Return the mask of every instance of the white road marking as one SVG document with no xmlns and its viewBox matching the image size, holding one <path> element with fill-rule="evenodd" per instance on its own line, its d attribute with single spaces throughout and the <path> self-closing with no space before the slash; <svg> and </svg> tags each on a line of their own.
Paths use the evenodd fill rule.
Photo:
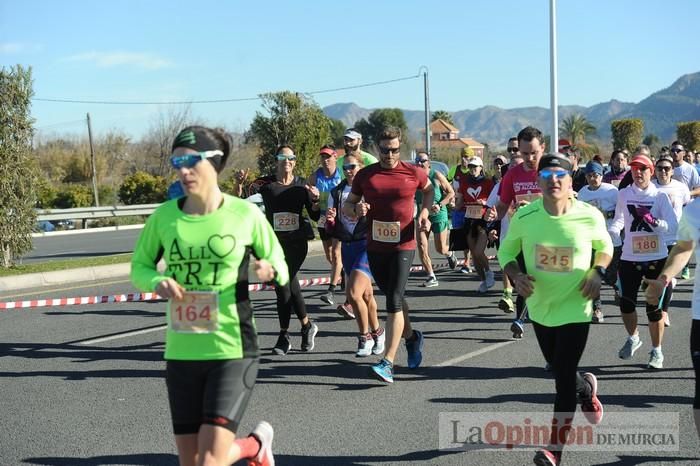
<svg viewBox="0 0 700 466">
<path fill-rule="evenodd" d="M 516 342 L 518 340 L 511 340 L 497 343 L 486 347 L 463 355 L 458 357 L 453 358 L 438 364 L 434 367 L 441 367 L 452 366 L 466 360 L 480 355 L 503 347 Z"/>
<path fill-rule="evenodd" d="M 83 345 L 89 345 L 101 343 L 108 341 L 140 335 L 149 333 L 157 331 L 161 331 L 167 328 L 167 325 L 163 325 L 157 327 L 127 332 L 106 337 L 103 337 L 90 340 L 86 340 L 76 344 Z"/>
</svg>

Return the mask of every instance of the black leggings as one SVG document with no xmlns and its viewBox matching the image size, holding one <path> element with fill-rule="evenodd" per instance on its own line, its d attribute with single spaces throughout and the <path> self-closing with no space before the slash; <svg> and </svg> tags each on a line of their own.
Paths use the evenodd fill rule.
<svg viewBox="0 0 700 466">
<path fill-rule="evenodd" d="M 386 309 L 388 313 L 396 313 L 402 311 L 402 306 L 408 277 L 415 253 L 415 250 L 402 250 L 386 253 L 382 253 L 371 251 L 367 251 L 370 269 L 373 277 L 378 287 L 386 295 Z"/>
<path fill-rule="evenodd" d="M 591 399 L 591 388 L 578 371 L 578 364 L 585 348 L 591 322 L 581 323 L 574 323 L 553 327 L 547 327 L 533 321 L 533 327 L 538 343 L 546 361 L 550 364 L 555 380 L 556 392 L 554 406 L 554 412 L 562 419 L 557 419 L 560 427 L 565 424 L 565 419 L 573 419 L 579 399 Z M 554 442 L 554 447 L 562 448 Z"/>
<path fill-rule="evenodd" d="M 700 409 L 700 386 L 698 382 L 700 379 L 700 320 L 693 319 L 690 336 L 690 349 L 693 366 L 695 374 L 695 393 L 693 407 L 695 409 Z"/>
<path fill-rule="evenodd" d="M 633 262 L 620 259 L 618 268 L 620 287 L 620 307 L 621 313 L 634 313 L 636 310 L 638 291 L 642 283 L 642 278 L 654 279 L 658 278 L 665 264 L 666 258 L 645 262 Z M 668 308 L 672 292 L 672 287 L 670 283 L 667 288 L 662 304 L 662 308 L 665 312 Z M 657 306 L 646 305 L 646 312 L 649 313 L 656 311 Z"/>
<path fill-rule="evenodd" d="M 304 299 L 298 282 L 297 273 L 300 269 L 306 257 L 308 250 L 308 244 L 306 240 L 301 241 L 281 242 L 285 256 L 285 260 L 287 264 L 290 278 L 288 285 L 275 287 L 278 317 L 281 329 L 288 329 L 290 324 L 292 309 L 298 318 L 301 322 L 307 316 Z"/>
</svg>

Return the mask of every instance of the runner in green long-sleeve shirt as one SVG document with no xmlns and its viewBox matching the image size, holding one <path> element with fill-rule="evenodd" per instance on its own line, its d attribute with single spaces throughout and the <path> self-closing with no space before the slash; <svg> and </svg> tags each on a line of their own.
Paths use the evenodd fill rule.
<svg viewBox="0 0 700 466">
<path fill-rule="evenodd" d="M 165 346 L 166 376 L 173 430 L 181 464 L 194 465 L 200 457 L 218 465 L 228 465 L 245 458 L 251 466 L 269 466 L 275 464 L 271 449 L 274 431 L 268 422 L 260 422 L 248 437 L 236 439 L 236 434 L 256 380 L 258 369 L 258 342 L 248 290 L 248 272 L 251 254 L 255 257 L 254 270 L 259 280 L 285 285 L 289 279 L 283 251 L 270 224 L 255 205 L 222 193 L 218 185 L 218 177 L 231 151 L 232 139 L 223 131 L 192 125 L 182 130 L 174 140 L 170 161 L 183 187 L 185 196 L 162 204 L 149 218 L 138 240 L 132 260 L 131 280 L 139 289 L 156 292 L 168 300 L 166 342 Z M 156 265 L 162 257 L 167 267 L 160 273 Z"/>
</svg>

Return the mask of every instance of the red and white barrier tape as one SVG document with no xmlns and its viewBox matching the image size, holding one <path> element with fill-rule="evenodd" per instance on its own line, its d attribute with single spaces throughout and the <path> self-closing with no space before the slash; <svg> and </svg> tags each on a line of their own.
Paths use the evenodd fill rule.
<svg viewBox="0 0 700 466">
<path fill-rule="evenodd" d="M 110 303 L 140 302 L 164 299 L 155 293 L 129 293 L 131 294 L 111 295 L 84 297 L 62 298 L 29 300 L 9 302 L 0 302 L 0 311 L 14 309 L 20 309 L 46 307 L 56 307 L 76 305 L 106 304 Z M 326 284 L 330 284 L 330 277 L 320 277 L 316 278 L 299 280 L 300 287 L 306 287 Z M 263 283 L 254 283 L 248 285 L 248 290 L 252 292 L 274 290 L 274 285 Z M 434 264 L 432 269 L 440 269 L 449 267 L 448 263 Z M 412 266 L 409 272 L 416 272 L 424 270 L 423 266 Z M 463 264 L 464 260 L 459 260 L 458 265 Z"/>
</svg>

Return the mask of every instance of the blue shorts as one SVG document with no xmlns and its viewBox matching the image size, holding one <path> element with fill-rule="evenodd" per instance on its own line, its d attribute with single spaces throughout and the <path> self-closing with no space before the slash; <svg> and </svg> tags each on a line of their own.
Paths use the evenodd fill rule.
<svg viewBox="0 0 700 466">
<path fill-rule="evenodd" d="M 366 247 L 366 239 L 356 241 L 350 242 L 342 242 L 341 247 L 341 253 L 343 268 L 348 277 L 353 271 L 357 270 L 365 274 L 371 281 L 372 275 L 370 270 Z"/>
<path fill-rule="evenodd" d="M 452 228 L 454 229 L 458 229 L 463 227 L 465 222 L 465 212 L 463 211 L 453 211 L 452 214 Z"/>
</svg>

